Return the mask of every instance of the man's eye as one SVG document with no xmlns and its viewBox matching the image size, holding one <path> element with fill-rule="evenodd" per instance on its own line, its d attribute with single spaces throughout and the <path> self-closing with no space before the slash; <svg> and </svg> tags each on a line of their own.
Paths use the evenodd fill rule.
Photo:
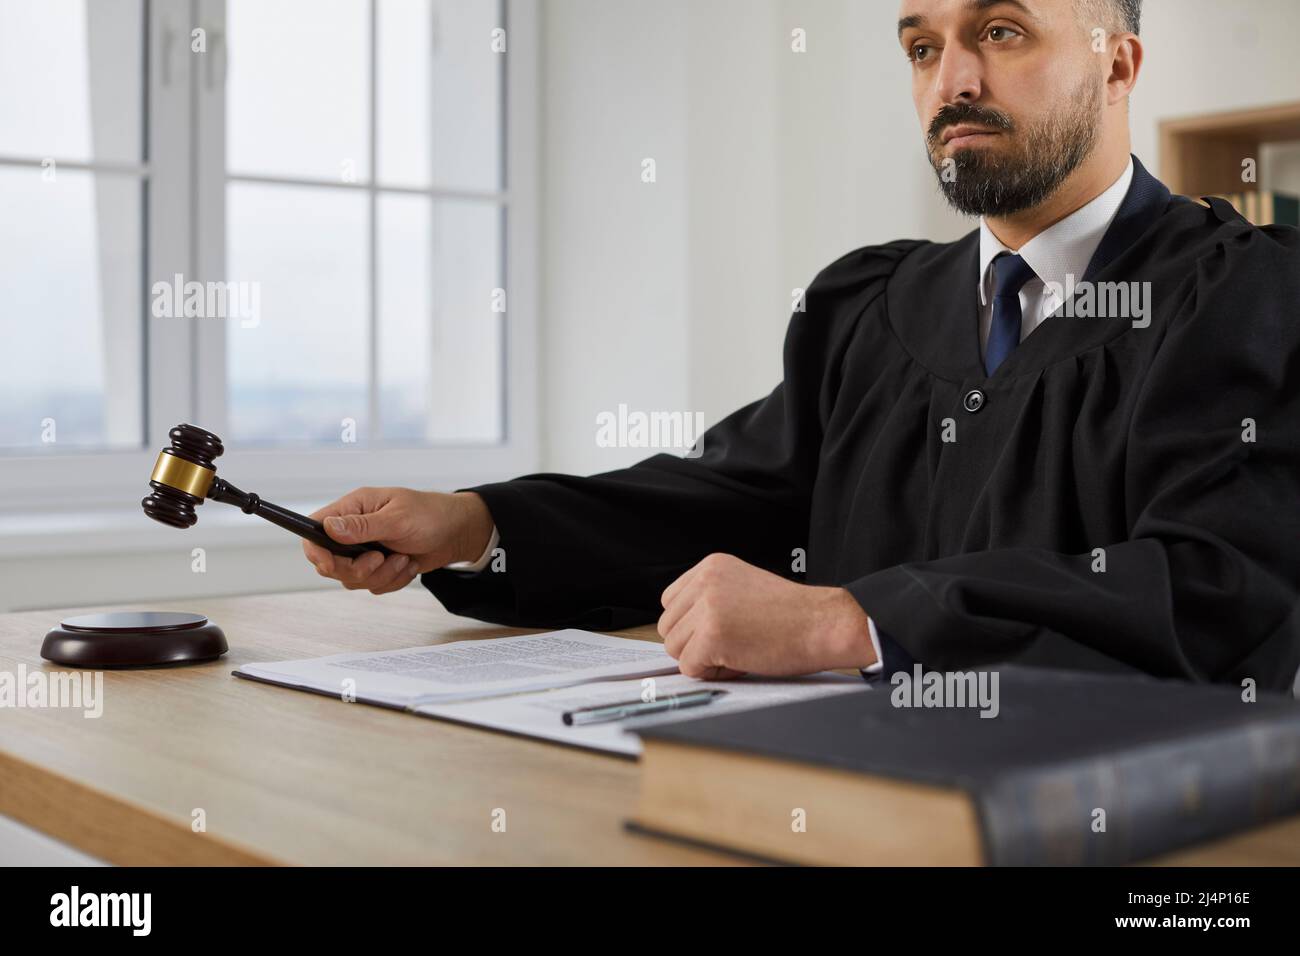
<svg viewBox="0 0 1300 956">
<path fill-rule="evenodd" d="M 996 42 L 1007 39 L 1013 36 L 1019 36 L 1018 32 L 1010 28 L 1003 26 L 994 26 L 989 29 L 987 33 L 988 38 Z"/>
<path fill-rule="evenodd" d="M 925 45 L 918 44 L 909 49 L 908 59 L 914 62 L 920 62 L 928 58 L 928 52 L 931 48 Z"/>
</svg>

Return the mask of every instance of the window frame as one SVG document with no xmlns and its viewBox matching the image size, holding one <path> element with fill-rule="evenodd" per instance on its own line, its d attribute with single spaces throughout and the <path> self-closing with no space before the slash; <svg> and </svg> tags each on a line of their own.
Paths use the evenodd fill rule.
<svg viewBox="0 0 1300 956">
<path fill-rule="evenodd" d="M 145 116 L 147 147 L 143 162 L 146 261 L 142 276 L 141 305 L 145 327 L 145 447 L 138 449 L 0 456 L 0 513 L 22 514 L 28 523 L 34 514 L 93 510 L 134 511 L 148 490 L 148 476 L 172 426 L 187 420 L 221 435 L 224 420 L 225 322 L 153 317 L 148 290 L 153 281 L 180 273 L 188 278 L 223 277 L 225 236 L 224 201 L 226 179 L 224 165 L 225 0 L 145 0 L 146 55 Z M 443 444 L 417 447 L 297 448 L 230 448 L 217 462 L 218 471 L 246 490 L 276 501 L 327 501 L 359 485 L 400 485 L 447 491 L 538 469 L 538 153 L 539 25 L 536 5 L 528 0 L 502 0 L 507 30 L 504 94 L 503 272 L 509 310 L 503 315 L 503 437 L 497 444 Z M 197 25 L 207 30 L 207 53 L 190 54 L 190 31 Z"/>
</svg>

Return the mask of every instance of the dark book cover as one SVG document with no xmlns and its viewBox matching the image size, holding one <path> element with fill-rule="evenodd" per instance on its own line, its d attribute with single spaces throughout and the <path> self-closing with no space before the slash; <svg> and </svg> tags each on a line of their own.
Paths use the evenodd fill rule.
<svg viewBox="0 0 1300 956">
<path fill-rule="evenodd" d="M 641 737 L 741 752 L 964 791 L 973 799 L 980 815 L 986 862 L 997 865 L 1129 863 L 1300 811 L 1300 703 L 1283 695 L 1261 694 L 1253 701 L 1243 688 L 1008 666 L 985 672 L 987 686 L 996 686 L 995 707 L 923 706 L 915 688 L 882 683 L 873 691 L 642 728 Z M 864 817 L 862 826 L 881 825 Z"/>
<path fill-rule="evenodd" d="M 1272 223 L 1300 227 L 1300 197 L 1281 193 L 1274 193 L 1272 198 L 1273 208 Z"/>
</svg>

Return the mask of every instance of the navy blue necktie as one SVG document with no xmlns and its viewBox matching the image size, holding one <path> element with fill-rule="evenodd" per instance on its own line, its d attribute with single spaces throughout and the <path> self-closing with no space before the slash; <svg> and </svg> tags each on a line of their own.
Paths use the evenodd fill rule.
<svg viewBox="0 0 1300 956">
<path fill-rule="evenodd" d="M 990 376 L 1020 342 L 1022 314 L 1018 296 L 1022 286 L 1036 275 L 1021 256 L 1002 252 L 993 261 L 995 276 L 995 287 L 991 323 L 985 350 L 985 372 Z"/>
</svg>

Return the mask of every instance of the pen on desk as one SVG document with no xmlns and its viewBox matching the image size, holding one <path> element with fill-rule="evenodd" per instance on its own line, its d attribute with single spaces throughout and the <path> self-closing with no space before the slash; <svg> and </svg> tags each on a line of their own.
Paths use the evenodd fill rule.
<svg viewBox="0 0 1300 956">
<path fill-rule="evenodd" d="M 718 697 L 726 695 L 727 691 L 706 689 L 658 698 L 652 701 L 638 700 L 586 708 L 566 712 L 561 716 L 565 725 L 581 725 L 619 720 L 630 717 L 665 712 L 683 708 L 708 704 Z"/>
</svg>

